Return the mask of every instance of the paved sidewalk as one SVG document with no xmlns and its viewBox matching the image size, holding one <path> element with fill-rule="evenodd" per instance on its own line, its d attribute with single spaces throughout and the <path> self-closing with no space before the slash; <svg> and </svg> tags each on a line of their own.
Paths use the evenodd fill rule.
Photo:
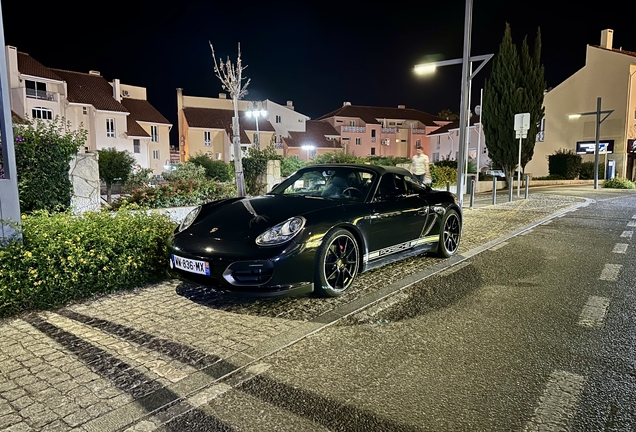
<svg viewBox="0 0 636 432">
<path fill-rule="evenodd" d="M 176 280 L 82 302 L 54 311 L 29 313 L 0 321 L 0 431 L 149 431 L 157 428 L 171 417 L 205 403 L 231 385 L 232 376 L 249 366 L 258 368 L 259 359 L 398 291 L 404 286 L 467 258 L 497 242 L 565 211 L 588 203 L 584 198 L 534 194 L 528 199 L 518 199 L 493 206 L 483 202 L 472 210 L 464 209 L 464 229 L 459 255 L 446 260 L 429 257 L 415 257 L 361 275 L 351 293 L 337 299 L 301 298 L 247 300 L 180 283 Z"/>
</svg>

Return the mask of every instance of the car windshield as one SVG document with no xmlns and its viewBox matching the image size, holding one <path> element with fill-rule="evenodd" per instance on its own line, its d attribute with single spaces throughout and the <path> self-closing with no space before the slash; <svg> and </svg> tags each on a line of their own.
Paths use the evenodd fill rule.
<svg viewBox="0 0 636 432">
<path fill-rule="evenodd" d="M 348 167 L 326 168 L 317 167 L 314 169 L 309 169 L 301 170 L 274 188 L 269 194 L 280 195 L 314 197 L 359 201 L 365 201 L 375 177 L 374 173 L 366 170 Z"/>
</svg>

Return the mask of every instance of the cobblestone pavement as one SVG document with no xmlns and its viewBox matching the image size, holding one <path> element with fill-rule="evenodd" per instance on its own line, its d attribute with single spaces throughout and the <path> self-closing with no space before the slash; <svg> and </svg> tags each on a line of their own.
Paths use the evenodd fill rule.
<svg viewBox="0 0 636 432">
<path fill-rule="evenodd" d="M 326 299 L 311 297 L 275 299 L 244 299 L 172 280 L 132 291 L 84 301 L 52 312 L 34 312 L 0 321 L 0 431 L 153 431 L 171 416 L 200 405 L 220 391 L 220 381 L 262 357 L 368 304 L 368 299 L 390 286 L 411 277 L 415 280 L 423 269 L 444 265 L 443 260 L 427 256 L 416 256 L 360 275 L 351 292 L 340 298 Z M 465 210 L 463 233 L 459 254 L 464 254 L 502 236 L 585 202 L 584 198 L 539 194 L 533 194 L 527 199 Z"/>
</svg>

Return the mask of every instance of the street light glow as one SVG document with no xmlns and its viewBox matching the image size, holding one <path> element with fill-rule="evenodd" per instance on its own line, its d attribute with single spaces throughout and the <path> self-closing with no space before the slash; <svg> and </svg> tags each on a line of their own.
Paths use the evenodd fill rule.
<svg viewBox="0 0 636 432">
<path fill-rule="evenodd" d="M 414 69 L 415 71 L 418 75 L 422 75 L 431 74 L 435 72 L 437 68 L 435 64 L 424 64 L 420 65 L 416 65 Z"/>
<path fill-rule="evenodd" d="M 581 114 L 569 114 L 568 117 L 570 120 L 575 120 L 580 118 L 581 116 Z"/>
<path fill-rule="evenodd" d="M 302 148 L 304 150 L 314 150 L 315 148 L 315 146 L 313 145 L 302 145 L 301 149 Z"/>
</svg>

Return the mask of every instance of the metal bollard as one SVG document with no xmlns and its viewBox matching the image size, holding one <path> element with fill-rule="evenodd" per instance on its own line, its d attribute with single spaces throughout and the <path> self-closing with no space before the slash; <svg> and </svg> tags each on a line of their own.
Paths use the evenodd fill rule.
<svg viewBox="0 0 636 432">
<path fill-rule="evenodd" d="M 525 199 L 528 199 L 529 193 L 529 175 L 526 174 L 525 177 Z"/>
<path fill-rule="evenodd" d="M 471 181 L 471 186 L 470 205 L 470 209 L 473 209 L 474 205 L 475 187 L 475 182 L 474 177 Z"/>
<path fill-rule="evenodd" d="M 513 200 L 514 179 L 515 178 L 511 177 L 510 176 L 509 181 L 509 202 L 512 202 Z"/>
<path fill-rule="evenodd" d="M 496 204 L 497 186 L 497 178 L 495 175 L 493 178 L 492 198 L 492 204 L 494 205 Z"/>
<path fill-rule="evenodd" d="M 446 184 L 446 191 L 449 192 L 450 192 L 450 181 L 447 181 Z"/>
</svg>

